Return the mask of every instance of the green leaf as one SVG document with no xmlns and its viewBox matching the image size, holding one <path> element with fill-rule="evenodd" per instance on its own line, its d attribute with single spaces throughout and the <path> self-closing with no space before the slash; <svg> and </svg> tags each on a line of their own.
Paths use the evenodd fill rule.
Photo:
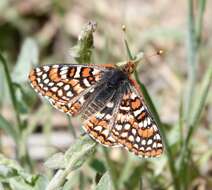
<svg viewBox="0 0 212 190">
<path fill-rule="evenodd" d="M 61 169 L 65 168 L 65 164 L 66 166 L 65 162 L 64 155 L 63 153 L 57 153 L 55 154 L 47 160 L 44 164 L 45 166 L 51 169 Z"/>
<path fill-rule="evenodd" d="M 49 190 L 53 190 L 62 187 L 67 179 L 67 178 L 71 173 L 73 171 L 79 168 L 89 157 L 94 151 L 96 146 L 96 142 L 91 139 L 88 135 L 86 135 L 81 138 L 77 140 L 75 144 L 74 144 L 68 149 L 64 155 L 64 162 L 65 163 L 61 164 L 61 161 L 63 157 L 62 155 L 53 156 L 53 159 L 48 161 L 48 165 L 55 166 L 56 166 L 60 168 L 67 166 L 63 169 L 58 170 L 57 172 L 48 185 L 47 189 Z"/>
<path fill-rule="evenodd" d="M 18 60 L 12 74 L 12 78 L 14 82 L 15 81 L 19 83 L 26 82 L 28 79 L 28 75 L 32 66 L 34 66 L 38 64 L 38 58 L 39 56 L 38 47 L 35 41 L 31 38 L 27 38 L 24 42 L 19 55 Z"/>
<path fill-rule="evenodd" d="M 113 189 L 112 182 L 110 176 L 108 172 L 106 172 L 102 177 L 96 187 L 95 190 L 112 190 Z"/>
<path fill-rule="evenodd" d="M 43 176 L 39 175 L 32 175 L 28 173 L 25 172 L 15 160 L 12 160 L 7 158 L 0 154 L 0 182 L 3 182 L 9 185 L 12 189 L 21 190 L 25 189 L 28 190 L 45 190 L 46 188 L 47 180 L 48 179 Z"/>
<path fill-rule="evenodd" d="M 84 136 L 76 141 L 76 142 L 65 154 L 65 160 L 66 164 L 70 164 L 71 161 L 72 163 L 72 169 L 74 170 L 80 167 L 88 158 L 94 151 L 96 146 L 96 142 L 91 139 L 88 135 L 86 135 Z"/>
</svg>

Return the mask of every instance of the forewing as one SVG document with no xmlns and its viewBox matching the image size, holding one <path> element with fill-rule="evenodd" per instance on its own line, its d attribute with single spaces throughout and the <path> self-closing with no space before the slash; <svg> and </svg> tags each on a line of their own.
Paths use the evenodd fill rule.
<svg viewBox="0 0 212 190">
<path fill-rule="evenodd" d="M 58 65 L 44 66 L 36 68 L 31 71 L 29 75 L 29 79 L 33 88 L 40 94 L 49 100 L 50 103 L 57 109 L 61 111 L 69 114 L 73 116 L 78 114 L 82 108 L 83 105 L 89 100 L 89 96 L 94 90 L 96 85 L 101 79 L 104 72 L 106 68 L 103 68 L 95 66 L 77 65 L 66 64 L 62 65 Z"/>
<path fill-rule="evenodd" d="M 147 108 L 144 102 L 142 96 L 138 92 L 135 87 L 130 84 L 122 98 L 118 111 L 115 124 L 112 129 L 112 135 L 115 140 L 120 144 L 130 151 L 139 156 L 144 157 L 155 157 L 161 155 L 163 148 L 161 137 L 157 126 Z"/>
</svg>

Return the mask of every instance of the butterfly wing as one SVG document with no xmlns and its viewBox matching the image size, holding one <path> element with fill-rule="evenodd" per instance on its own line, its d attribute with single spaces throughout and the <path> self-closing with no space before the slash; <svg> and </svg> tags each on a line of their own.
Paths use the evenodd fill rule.
<svg viewBox="0 0 212 190">
<path fill-rule="evenodd" d="M 163 148 L 161 137 L 157 126 L 147 108 L 144 102 L 142 97 L 139 93 L 135 87 L 129 84 L 127 89 L 124 94 L 121 101 L 115 123 L 112 129 L 112 135 L 115 140 L 120 144 L 130 151 L 139 156 L 144 157 L 155 157 L 161 155 Z"/>
<path fill-rule="evenodd" d="M 110 97 L 102 104 L 102 108 L 97 111 L 94 111 L 92 115 L 91 115 L 84 121 L 83 126 L 84 130 L 96 141 L 103 145 L 108 146 L 116 146 L 116 147 L 120 146 L 116 141 L 111 134 L 111 130 L 114 124 L 118 109 L 120 101 L 122 95 L 121 90 L 122 90 L 120 87 L 119 89 L 115 89 L 110 92 L 109 91 Z M 99 102 L 99 98 L 97 97 L 96 101 L 91 103 L 92 107 L 96 107 L 95 105 Z M 103 94 L 107 93 L 103 89 L 102 93 Z M 102 96 L 100 93 L 99 97 Z"/>
<path fill-rule="evenodd" d="M 101 80 L 102 76 L 106 69 L 107 68 L 95 66 L 89 65 L 90 66 L 82 65 L 77 65 L 65 64 L 63 65 L 58 65 L 44 66 L 36 68 L 31 71 L 29 75 L 29 79 L 33 88 L 41 95 L 48 99 L 51 104 L 57 109 L 73 116 L 77 115 L 81 111 L 83 107 L 89 100 L 90 95 L 94 90 L 97 83 Z"/>
</svg>

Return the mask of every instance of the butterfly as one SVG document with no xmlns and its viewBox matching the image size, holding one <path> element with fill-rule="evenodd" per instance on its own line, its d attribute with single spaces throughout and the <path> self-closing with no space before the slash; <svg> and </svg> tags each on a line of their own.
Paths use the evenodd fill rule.
<svg viewBox="0 0 212 190">
<path fill-rule="evenodd" d="M 55 108 L 69 115 L 74 116 L 81 114 L 83 121 L 82 127 L 94 140 L 105 146 L 114 147 L 123 147 L 137 155 L 141 157 L 153 157 L 160 156 L 163 151 L 163 146 L 161 136 L 158 128 L 145 103 L 142 95 L 136 82 L 130 76 L 135 69 L 136 64 L 132 61 L 128 61 L 124 66 L 120 67 L 111 64 L 101 65 L 62 64 L 37 67 L 32 70 L 29 75 L 30 82 L 35 91 L 46 98 Z"/>
</svg>

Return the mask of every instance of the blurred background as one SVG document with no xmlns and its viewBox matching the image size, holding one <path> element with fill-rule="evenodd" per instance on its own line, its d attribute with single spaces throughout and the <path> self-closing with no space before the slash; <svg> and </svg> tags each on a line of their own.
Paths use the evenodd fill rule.
<svg viewBox="0 0 212 190">
<path fill-rule="evenodd" d="M 204 0 L 180 0 L 176 1 L 164 0 L 132 0 L 99 1 L 67 0 L 0 0 L 0 122 L 0 189 L 28 189 L 32 188 L 45 189 L 56 172 L 44 166 L 44 162 L 52 155 L 57 152 L 65 152 L 79 137 L 83 132 L 80 118 L 70 118 L 64 114 L 52 108 L 47 102 L 40 99 L 30 86 L 27 80 L 28 73 L 33 66 L 40 65 L 66 63 L 72 63 L 73 59 L 70 53 L 70 49 L 77 44 L 79 35 L 87 22 L 92 20 L 97 22 L 97 28 L 94 34 L 94 47 L 91 59 L 94 64 L 114 63 L 129 59 L 123 39 L 127 38 L 132 53 L 144 52 L 145 58 L 137 70 L 140 80 L 145 86 L 159 115 L 163 134 L 165 134 L 165 144 L 168 149 L 160 158 L 150 159 L 140 159 L 121 149 L 111 148 L 103 150 L 101 145 L 97 146 L 94 152 L 86 161 L 84 165 L 72 173 L 72 182 L 63 189 L 95 189 L 106 171 L 109 171 L 113 189 L 193 189 L 203 190 L 212 188 L 212 95 L 210 87 L 212 72 L 212 58 L 211 54 L 212 44 L 212 29 L 211 16 L 212 2 Z M 45 176 L 42 180 L 42 186 L 36 186 L 37 180 L 31 181 L 30 185 L 23 182 L 25 178 L 18 171 L 23 171 L 32 176 Z M 165 52 L 161 56 L 150 56 L 161 49 Z M 122 25 L 126 26 L 126 35 L 122 29 Z M 18 160 L 14 164 L 13 160 Z"/>
</svg>

